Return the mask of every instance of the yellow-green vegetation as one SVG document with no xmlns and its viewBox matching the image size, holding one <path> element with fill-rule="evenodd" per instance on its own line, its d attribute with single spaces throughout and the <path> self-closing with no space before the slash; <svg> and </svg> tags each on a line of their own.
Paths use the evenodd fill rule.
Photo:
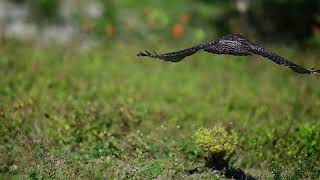
<svg viewBox="0 0 320 180">
<path fill-rule="evenodd" d="M 242 32 L 251 39 L 298 64 L 309 68 L 320 67 L 320 33 L 319 28 L 320 18 L 316 18 L 318 0 L 299 1 L 273 0 L 248 1 L 248 14 L 237 14 L 240 1 L 180 0 L 137 1 L 129 0 L 18 0 L 0 1 L 0 6 L 14 9 L 14 13 L 2 13 L 0 33 L 0 179 L 232 179 L 291 179 L 320 179 L 320 76 L 302 75 L 257 56 L 239 57 L 218 55 L 200 52 L 179 63 L 169 63 L 153 59 L 141 59 L 136 56 L 137 52 L 145 49 L 163 53 L 186 48 L 204 41 L 209 41 L 230 33 Z M 32 34 L 33 29 L 40 32 L 33 42 L 21 42 L 11 39 L 20 34 L 19 29 L 25 30 L 25 34 Z M 66 42 L 71 38 L 72 42 L 57 46 L 53 45 L 53 37 L 66 27 L 66 31 L 56 38 Z M 290 45 L 263 44 L 263 39 L 282 43 L 290 41 Z M 11 7 L 7 2 L 27 3 Z M 296 38 L 300 39 L 299 48 L 292 43 Z M 23 15 L 28 8 L 32 11 L 30 15 Z M 38 27 L 33 26 L 32 21 L 38 22 Z"/>
<path fill-rule="evenodd" d="M 195 134 L 195 142 L 198 147 L 207 155 L 205 156 L 212 156 L 224 159 L 228 158 L 232 153 L 234 153 L 237 143 L 238 139 L 238 136 L 233 132 L 229 134 L 223 127 L 215 127 L 211 129 L 203 128 L 198 129 Z"/>
<path fill-rule="evenodd" d="M 0 44 L 0 179 L 7 179 L 12 176 L 22 179 L 28 178 L 41 179 L 55 178 L 60 179 L 135 179 L 147 178 L 172 179 L 211 179 L 220 175 L 206 166 L 206 162 L 196 146 L 192 137 L 199 127 L 213 127 L 218 124 L 227 129 L 234 130 L 238 135 L 235 158 L 230 159 L 230 166 L 241 169 L 246 173 L 262 179 L 277 176 L 287 176 L 293 179 L 317 179 L 319 171 L 320 152 L 320 88 L 319 77 L 299 75 L 285 68 L 281 68 L 258 57 L 243 57 L 219 56 L 203 53 L 199 53 L 180 63 L 167 63 L 147 59 L 141 60 L 135 56 L 137 51 L 147 47 L 154 47 L 140 42 L 115 42 L 111 45 L 105 44 L 88 49 L 76 45 L 62 48 L 56 47 L 36 49 L 29 44 L 10 42 Z M 289 49 L 273 48 L 279 53 L 307 66 L 319 64 L 319 55 Z M 179 49 L 186 44 L 158 43 L 156 48 L 162 50 Z M 197 173 L 190 173 L 194 168 L 198 168 Z M 231 147 L 230 138 L 226 138 Z"/>
</svg>

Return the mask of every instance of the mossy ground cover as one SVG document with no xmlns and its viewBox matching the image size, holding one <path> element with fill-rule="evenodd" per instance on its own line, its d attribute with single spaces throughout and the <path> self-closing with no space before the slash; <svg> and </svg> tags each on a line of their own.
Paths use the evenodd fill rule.
<svg viewBox="0 0 320 180">
<path fill-rule="evenodd" d="M 205 166 L 205 159 L 195 144 L 194 135 L 197 129 L 203 127 L 208 129 L 218 126 L 237 133 L 238 137 L 235 152 L 230 161 L 233 166 L 257 178 L 319 178 L 320 142 L 320 85 L 318 76 L 299 75 L 285 68 L 281 68 L 259 57 L 242 57 L 218 56 L 202 53 L 180 63 L 166 63 L 147 59 L 141 60 L 134 55 L 144 47 L 139 43 L 126 44 L 122 42 L 115 42 L 113 46 L 103 45 L 84 50 L 77 46 L 38 49 L 26 44 L 14 43 L 5 43 L 0 46 L 0 173 L 2 178 L 14 177 L 21 178 L 80 178 L 87 179 L 98 178 L 144 179 L 161 178 L 192 179 L 196 178 L 211 179 L 223 178 L 222 174 Z M 281 48 L 272 48 L 278 52 L 306 66 L 319 65 L 319 56 L 310 53 Z M 157 48 L 161 50 L 180 49 L 182 45 L 166 44 Z"/>
</svg>

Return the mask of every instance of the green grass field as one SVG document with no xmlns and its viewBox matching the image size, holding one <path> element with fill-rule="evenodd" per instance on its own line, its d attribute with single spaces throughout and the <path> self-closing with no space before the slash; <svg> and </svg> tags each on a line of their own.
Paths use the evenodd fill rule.
<svg viewBox="0 0 320 180">
<path fill-rule="evenodd" d="M 38 49 L 26 44 L 9 43 L 0 46 L 0 178 L 5 179 L 10 177 L 35 179 L 48 178 L 67 179 L 71 178 L 94 179 L 197 179 L 218 179 L 223 178 L 222 174 L 207 167 L 200 151 L 194 144 L 194 133 L 199 127 L 212 128 L 220 126 L 237 133 L 239 137 L 236 151 L 230 162 L 233 166 L 258 179 L 280 178 L 289 179 L 311 179 L 320 177 L 320 121 L 320 77 L 296 74 L 289 69 L 280 67 L 259 57 L 241 57 L 221 56 L 199 53 L 180 63 L 168 63 L 146 59 L 142 60 L 136 56 L 137 51 L 147 48 L 144 43 L 127 45 L 117 41 L 111 46 L 100 45 L 88 50 L 83 50 L 79 47 Z M 320 66 L 318 55 L 311 53 L 275 47 L 273 50 L 307 67 Z M 160 51 L 187 47 L 185 45 L 163 44 L 156 48 Z"/>
</svg>

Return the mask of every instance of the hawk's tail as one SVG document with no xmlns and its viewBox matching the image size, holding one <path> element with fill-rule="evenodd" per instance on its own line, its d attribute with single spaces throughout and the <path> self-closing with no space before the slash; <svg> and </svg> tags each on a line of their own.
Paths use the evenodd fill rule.
<svg viewBox="0 0 320 180">
<path fill-rule="evenodd" d="M 311 69 L 310 70 L 310 74 L 320 74 L 320 69 L 316 70 L 313 68 Z"/>
</svg>

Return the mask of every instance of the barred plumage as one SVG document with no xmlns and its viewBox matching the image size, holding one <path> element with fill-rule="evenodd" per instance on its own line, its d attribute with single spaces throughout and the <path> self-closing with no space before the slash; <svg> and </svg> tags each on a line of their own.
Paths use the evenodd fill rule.
<svg viewBox="0 0 320 180">
<path fill-rule="evenodd" d="M 145 53 L 141 52 L 136 55 L 139 56 L 145 56 L 153 58 L 157 58 L 166 61 L 174 62 L 178 62 L 182 60 L 188 56 L 190 56 L 197 52 L 201 50 L 211 53 L 217 54 L 221 54 L 239 56 L 244 56 L 259 55 L 269 59 L 275 63 L 279 65 L 287 66 L 297 73 L 306 74 L 319 74 L 320 70 L 308 69 L 291 62 L 288 60 L 260 46 L 247 40 L 245 36 L 241 34 L 231 34 L 233 35 L 228 35 L 221 38 L 217 41 L 208 42 L 202 43 L 193 47 L 179 51 L 161 54 L 156 53 L 152 54 L 147 51 Z"/>
</svg>

